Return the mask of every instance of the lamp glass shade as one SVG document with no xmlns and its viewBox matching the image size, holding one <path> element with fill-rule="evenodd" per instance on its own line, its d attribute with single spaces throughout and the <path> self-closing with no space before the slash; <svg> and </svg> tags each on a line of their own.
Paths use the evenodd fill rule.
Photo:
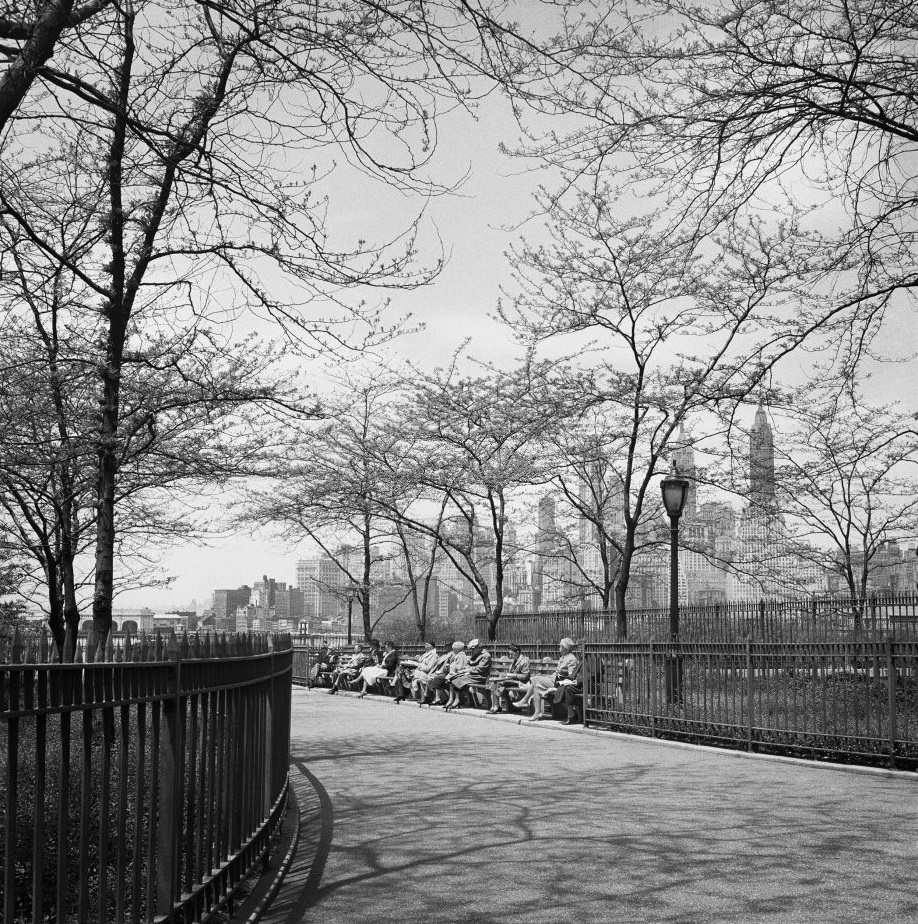
<svg viewBox="0 0 918 924">
<path fill-rule="evenodd" d="M 663 502 L 668 515 L 672 518 L 678 518 L 682 513 L 687 497 L 689 485 L 688 479 L 676 476 L 669 476 L 662 480 L 661 487 Z"/>
</svg>

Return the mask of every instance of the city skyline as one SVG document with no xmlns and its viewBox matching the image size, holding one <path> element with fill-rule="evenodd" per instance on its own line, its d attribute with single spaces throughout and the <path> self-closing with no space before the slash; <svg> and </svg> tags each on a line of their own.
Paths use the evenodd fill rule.
<svg viewBox="0 0 918 924">
<path fill-rule="evenodd" d="M 810 563 L 803 563 L 789 553 L 780 518 L 772 512 L 775 504 L 775 442 L 766 407 L 759 400 L 748 431 L 746 507 L 737 508 L 728 500 L 698 497 L 693 444 L 682 427 L 672 455 L 679 471 L 689 477 L 688 497 L 683 518 L 683 542 L 680 552 L 682 589 L 686 600 L 704 602 L 770 595 L 769 587 L 777 586 L 776 574 L 794 574 L 793 586 L 799 590 L 807 586 L 813 591 L 834 589 L 829 578 Z M 557 495 L 544 495 L 532 503 L 538 513 L 530 521 L 530 533 L 520 548 L 530 547 L 530 553 L 508 573 L 508 607 L 532 610 L 542 604 L 544 573 L 552 568 L 544 537 L 557 529 L 553 525 Z M 556 587 L 549 599 L 555 605 L 568 608 L 592 596 L 592 591 L 583 590 L 583 575 L 598 568 L 599 557 L 590 537 L 595 530 L 582 517 L 576 531 L 577 560 L 563 578 L 555 576 Z M 656 605 L 662 601 L 666 586 L 665 562 L 655 552 L 639 557 L 629 596 L 629 606 Z M 314 568 L 323 556 L 300 551 L 280 557 L 265 556 L 261 573 L 279 575 L 303 592 L 302 564 L 309 560 Z M 445 559 L 438 565 L 438 579 L 464 600 L 475 601 L 475 594 Z M 744 574 L 749 567 L 772 559 L 776 571 L 769 577 Z M 320 582 L 331 588 L 339 579 L 340 569 L 329 561 Z M 214 587 L 195 594 L 199 612 L 208 610 Z M 444 592 L 434 608 L 445 613 L 447 596 Z M 183 607 L 168 604 L 153 606 L 160 612 Z M 323 615 L 329 618 L 337 608 L 326 603 Z M 439 573 L 450 567 L 455 574 L 448 581 Z M 891 552 L 884 551 L 885 568 L 891 568 Z M 526 517 L 515 519 L 514 531 L 524 525 Z M 903 586 L 913 586 L 910 577 Z M 620 516 L 614 506 L 612 516 Z M 574 572 L 583 569 L 579 578 Z"/>
</svg>

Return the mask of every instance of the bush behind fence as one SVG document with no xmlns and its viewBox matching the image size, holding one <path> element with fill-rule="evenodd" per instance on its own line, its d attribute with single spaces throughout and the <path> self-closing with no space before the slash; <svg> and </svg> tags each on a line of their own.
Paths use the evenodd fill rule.
<svg viewBox="0 0 918 924">
<path fill-rule="evenodd" d="M 685 739 L 735 748 L 918 769 L 918 642 L 886 640 L 882 642 L 790 643 L 658 643 L 650 642 L 586 643 L 585 648 L 585 717 L 588 724 L 636 734 Z"/>
<path fill-rule="evenodd" d="M 85 639 L 79 642 L 75 661 L 60 664 L 45 636 L 0 638 L 0 668 L 3 678 L 0 706 L 0 770 L 5 787 L 0 846 L 3 870 L 0 897 L 3 921 L 111 922 L 197 921 L 225 902 L 266 853 L 286 809 L 292 648 L 289 635 L 175 636 L 129 637 L 87 663 Z"/>
</svg>

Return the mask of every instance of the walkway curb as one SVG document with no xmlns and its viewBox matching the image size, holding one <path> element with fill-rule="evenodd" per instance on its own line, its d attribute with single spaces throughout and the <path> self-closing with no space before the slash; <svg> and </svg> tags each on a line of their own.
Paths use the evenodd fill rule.
<svg viewBox="0 0 918 924">
<path fill-rule="evenodd" d="M 250 896 L 248 901 L 230 918 L 231 922 L 238 921 L 242 924 L 256 924 L 267 911 L 282 886 L 296 855 L 300 838 L 300 809 L 295 792 L 291 781 L 288 788 L 288 799 L 286 816 L 284 824 L 290 824 L 290 833 L 283 838 L 287 843 L 287 849 L 272 879 L 264 885 L 264 891 L 258 899 L 253 909 L 249 913 L 248 906 L 254 896 Z M 262 882 L 268 878 L 265 875 L 257 888 L 261 892 Z M 240 913 L 247 916 L 239 917 Z"/>
<path fill-rule="evenodd" d="M 789 764 L 809 768 L 817 767 L 823 769 L 878 776 L 894 779 L 918 782 L 918 772 L 814 760 L 782 755 L 737 750 L 668 739 L 649 737 L 575 725 L 568 726 L 550 721 L 531 722 L 524 718 L 505 714 L 491 714 L 483 710 L 460 709 L 443 715 L 457 716 L 501 722 L 531 728 L 540 728 L 548 732 L 557 732 L 668 746 L 741 759 L 762 760 Z M 389 697 L 370 694 L 363 701 L 401 708 L 401 704 L 397 704 Z M 357 692 L 340 690 L 335 694 L 357 699 Z M 327 693 L 326 689 L 310 688 L 310 692 Z"/>
</svg>

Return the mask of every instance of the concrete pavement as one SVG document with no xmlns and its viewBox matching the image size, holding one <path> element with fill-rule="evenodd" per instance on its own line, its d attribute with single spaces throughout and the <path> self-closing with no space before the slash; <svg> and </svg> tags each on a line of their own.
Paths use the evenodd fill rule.
<svg viewBox="0 0 918 924">
<path fill-rule="evenodd" d="M 301 809 L 300 843 L 291 871 L 263 920 L 271 924 L 396 924 L 529 924 L 631 922 L 918 922 L 918 778 L 862 774 L 785 762 L 734 759 L 731 754 L 671 746 L 646 740 L 566 734 L 543 723 L 530 727 L 368 699 L 364 701 L 294 688 L 291 770 Z"/>
</svg>

